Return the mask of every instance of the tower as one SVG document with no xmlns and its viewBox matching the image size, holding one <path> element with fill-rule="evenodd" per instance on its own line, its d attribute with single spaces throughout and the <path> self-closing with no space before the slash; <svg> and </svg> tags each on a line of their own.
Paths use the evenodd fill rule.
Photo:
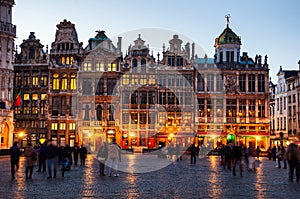
<svg viewBox="0 0 300 199">
<path fill-rule="evenodd" d="M 15 3 L 14 0 L 1 0 L 0 3 L 0 149 L 8 148 L 12 145 L 13 135 L 13 111 L 11 110 L 12 106 L 13 96 L 13 75 L 14 77 L 13 64 L 14 39 L 16 36 L 16 26 L 12 24 L 12 8 Z"/>
<path fill-rule="evenodd" d="M 241 41 L 240 37 L 235 34 L 229 26 L 229 20 L 230 16 L 226 14 L 227 21 L 227 25 L 226 27 L 219 37 L 215 39 L 215 45 L 214 45 L 216 53 L 215 55 L 216 59 L 216 63 L 237 63 L 239 62 Z"/>
</svg>

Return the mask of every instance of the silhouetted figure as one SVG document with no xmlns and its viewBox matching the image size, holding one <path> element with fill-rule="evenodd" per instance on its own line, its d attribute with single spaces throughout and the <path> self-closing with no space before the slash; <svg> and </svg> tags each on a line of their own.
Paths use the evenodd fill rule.
<svg viewBox="0 0 300 199">
<path fill-rule="evenodd" d="M 13 145 L 10 149 L 10 153 L 11 153 L 10 157 L 11 165 L 11 172 L 12 180 L 16 179 L 15 178 L 15 171 L 18 170 L 19 166 L 19 159 L 21 155 L 21 153 L 20 148 L 16 145 L 18 145 L 18 142 L 15 141 L 13 144 Z"/>
</svg>

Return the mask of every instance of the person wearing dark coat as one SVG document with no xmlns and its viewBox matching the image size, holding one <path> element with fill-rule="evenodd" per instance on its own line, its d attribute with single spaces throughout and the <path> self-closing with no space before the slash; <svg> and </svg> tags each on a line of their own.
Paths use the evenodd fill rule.
<svg viewBox="0 0 300 199">
<path fill-rule="evenodd" d="M 197 164 L 196 163 L 197 149 L 195 145 L 196 144 L 192 144 L 189 149 L 191 157 L 191 162 L 189 163 L 193 164 Z"/>
<path fill-rule="evenodd" d="M 39 149 L 38 158 L 38 162 L 39 166 L 37 172 L 42 172 L 40 171 L 46 172 L 46 158 L 45 149 L 45 145 L 43 144 L 41 144 Z"/>
<path fill-rule="evenodd" d="M 16 179 L 15 178 L 15 172 L 19 167 L 19 159 L 21 155 L 21 151 L 19 147 L 17 146 L 18 144 L 19 143 L 15 141 L 13 144 L 13 145 L 10 149 L 10 153 L 11 153 L 10 157 L 11 165 L 11 172 L 12 180 Z"/>
<path fill-rule="evenodd" d="M 82 144 L 80 151 L 80 156 L 81 166 L 85 166 L 85 161 L 87 154 L 87 150 L 85 146 L 83 145 Z"/>
<path fill-rule="evenodd" d="M 76 142 L 73 150 L 74 162 L 75 166 L 77 166 L 79 153 L 80 152 L 80 148 Z"/>
</svg>

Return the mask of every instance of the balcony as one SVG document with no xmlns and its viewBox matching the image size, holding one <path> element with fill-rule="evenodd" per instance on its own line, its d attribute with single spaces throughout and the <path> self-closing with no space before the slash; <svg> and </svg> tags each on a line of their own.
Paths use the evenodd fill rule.
<svg viewBox="0 0 300 199">
<path fill-rule="evenodd" d="M 12 24 L 8 23 L 5 23 L 1 21 L 0 24 L 0 32 L 8 33 L 9 34 L 15 37 L 16 35 L 16 26 Z"/>
</svg>

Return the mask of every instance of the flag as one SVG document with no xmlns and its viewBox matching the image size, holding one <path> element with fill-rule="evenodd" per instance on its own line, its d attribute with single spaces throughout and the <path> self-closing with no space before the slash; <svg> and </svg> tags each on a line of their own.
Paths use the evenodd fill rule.
<svg viewBox="0 0 300 199">
<path fill-rule="evenodd" d="M 21 89 L 19 89 L 19 91 L 15 94 L 14 103 L 15 108 L 16 107 L 20 107 L 21 105 L 21 100 L 22 102 L 21 95 Z"/>
</svg>

